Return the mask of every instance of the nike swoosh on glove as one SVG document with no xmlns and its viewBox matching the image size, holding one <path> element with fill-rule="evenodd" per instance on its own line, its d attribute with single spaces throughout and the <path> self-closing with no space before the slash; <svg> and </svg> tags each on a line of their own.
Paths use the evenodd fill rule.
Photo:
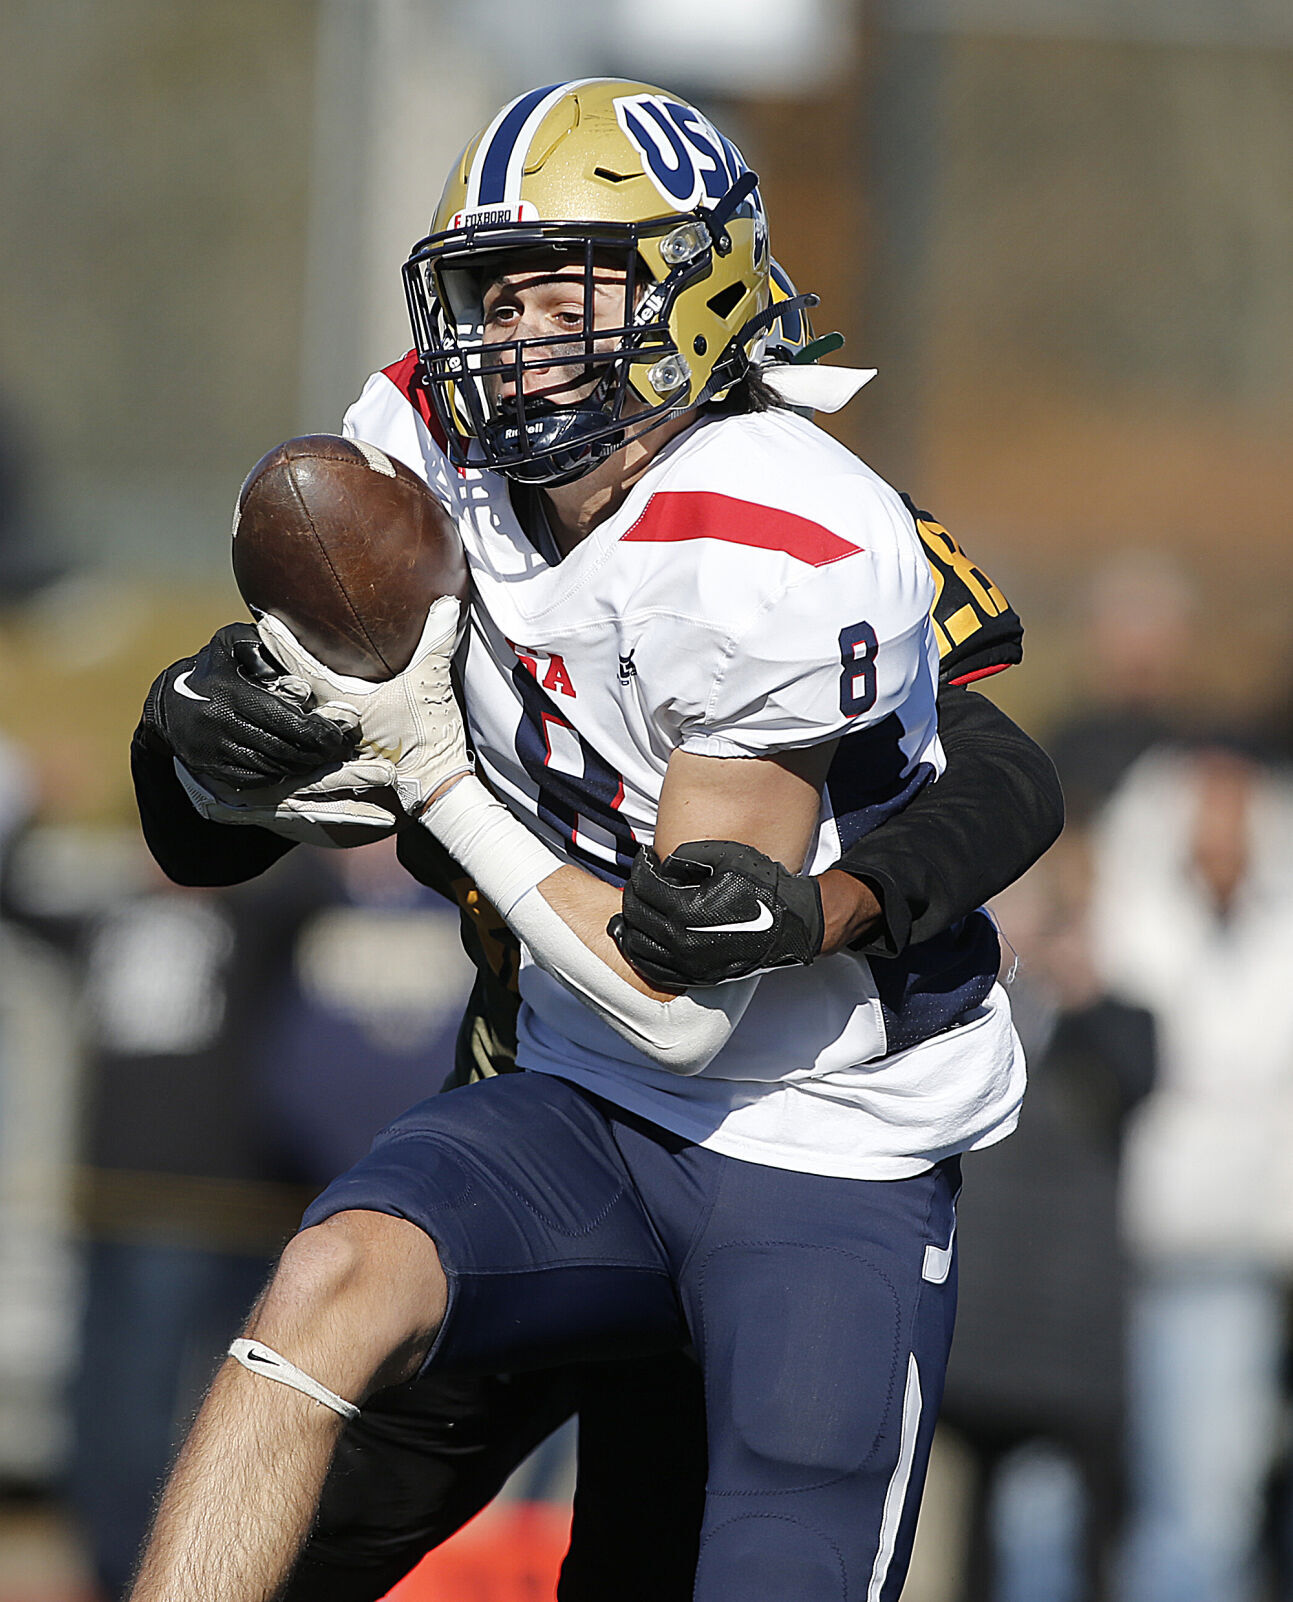
<svg viewBox="0 0 1293 1602">
<path fill-rule="evenodd" d="M 443 596 L 431 604 L 420 640 L 407 667 L 392 679 L 376 683 L 338 674 L 318 662 L 277 618 L 267 614 L 257 624 L 264 646 L 289 672 L 303 680 L 321 703 L 323 712 L 339 707 L 351 710 L 359 720 L 360 756 L 386 765 L 387 779 L 408 815 L 417 817 L 445 781 L 472 772 L 462 717 L 453 689 L 451 666 L 462 633 L 462 609 L 455 597 Z"/>
<path fill-rule="evenodd" d="M 662 861 L 653 848 L 644 848 L 635 856 L 621 914 L 611 920 L 607 929 L 624 957 L 643 977 L 659 988 L 674 991 L 710 986 L 780 967 L 809 964 L 820 954 L 824 930 L 820 892 L 815 878 L 796 875 L 751 846 L 737 842 L 709 840 L 683 844 Z"/>
<path fill-rule="evenodd" d="M 247 622 L 223 626 L 200 652 L 170 665 L 154 682 L 145 701 L 142 721 L 193 776 L 238 790 L 301 778 L 352 755 L 356 737 L 351 729 L 312 710 L 307 687 L 286 681 L 264 654 L 255 628 Z"/>
</svg>

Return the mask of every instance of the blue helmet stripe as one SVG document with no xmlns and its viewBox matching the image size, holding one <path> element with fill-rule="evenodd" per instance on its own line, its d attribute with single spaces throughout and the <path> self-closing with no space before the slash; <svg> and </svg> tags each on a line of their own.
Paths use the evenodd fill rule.
<svg viewBox="0 0 1293 1602">
<path fill-rule="evenodd" d="M 556 84 L 534 90 L 515 101 L 495 133 L 480 169 L 481 173 L 478 192 L 474 204 L 481 206 L 502 204 L 506 197 L 506 178 L 514 144 L 526 121 L 541 100 L 562 85 Z"/>
</svg>

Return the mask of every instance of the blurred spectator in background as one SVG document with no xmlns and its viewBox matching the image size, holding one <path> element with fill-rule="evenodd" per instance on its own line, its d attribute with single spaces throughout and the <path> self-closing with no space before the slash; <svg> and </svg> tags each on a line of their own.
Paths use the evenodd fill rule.
<svg viewBox="0 0 1293 1602">
<path fill-rule="evenodd" d="M 260 881 L 225 892 L 174 887 L 142 860 L 129 891 L 88 906 L 40 895 L 40 864 L 18 873 L 13 898 L 28 925 L 63 947 L 81 975 L 85 1064 L 79 1209 L 86 1240 L 85 1304 L 74 1398 L 70 1490 L 105 1598 L 126 1589 L 160 1480 L 188 1416 L 314 1190 L 364 1152 L 379 1127 L 443 1081 L 467 987 L 455 912 L 402 873 L 388 843 L 345 853 L 295 852 Z"/>
<path fill-rule="evenodd" d="M 1186 698 L 1196 600 L 1192 581 L 1173 559 L 1160 552 L 1130 548 L 1117 551 L 1093 572 L 1080 623 L 1079 658 L 1081 665 L 1081 711 L 1053 727 L 1046 742 L 1063 784 L 1070 827 L 1086 825 L 1106 801 L 1130 765 L 1150 747 L 1179 733 Z"/>
<path fill-rule="evenodd" d="M 66 1446 L 63 1393 L 71 1352 L 70 1326 L 75 1296 L 75 1269 L 69 1245 L 68 1161 L 72 1148 L 76 1061 L 74 1037 L 64 1022 L 72 1000 L 65 972 L 55 956 L 0 915 L 0 1494 L 47 1494 L 61 1468 Z M 2 875 L 35 803 L 35 780 L 21 751 L 0 734 L 0 871 Z"/>
<path fill-rule="evenodd" d="M 1259 714 L 1258 725 L 1266 736 L 1273 758 L 1286 767 L 1293 766 L 1293 659 L 1285 665 L 1276 685 L 1271 704 L 1263 717 Z"/>
<path fill-rule="evenodd" d="M 1132 1465 L 1135 1518 L 1127 1556 L 1127 1602 L 1249 1602 L 1259 1594 L 1258 1554 L 1267 1480 L 1279 1442 L 1286 1303 L 1293 1252 L 1293 786 L 1288 776 L 1239 749 L 1218 743 L 1151 751 L 1131 769 L 1096 830 L 1093 913 L 1097 955 L 1103 982 L 1155 1014 L 1160 1056 L 1158 1087 L 1136 1116 L 1127 1147 L 1126 1228 L 1140 1271 L 1132 1327 Z"/>
<path fill-rule="evenodd" d="M 317 883 L 319 858 L 331 872 L 327 902 L 299 929 L 286 987 L 275 995 L 264 1037 L 256 1044 L 266 1129 L 272 1133 L 283 1170 L 316 1190 L 364 1156 L 377 1129 L 438 1089 L 452 1068 L 455 1035 L 475 972 L 459 939 L 457 909 L 413 880 L 396 859 L 393 840 L 364 848 L 307 854 Z"/>
<path fill-rule="evenodd" d="M 29 818 L 34 801 L 34 789 L 28 766 L 20 750 L 0 733 L 0 870 L 10 843 Z"/>
<path fill-rule="evenodd" d="M 73 1037 L 64 1022 L 71 1000 L 62 964 L 6 918 L 0 905 L 0 1493 L 46 1493 L 61 1466 L 66 1446 L 62 1394 L 70 1353 L 69 1317 L 74 1294 L 74 1271 L 69 1247 L 66 1167 L 71 1141 L 76 1062 Z M 29 453 L 12 407 L 0 397 L 0 621 L 9 622 L 21 606 L 65 569 L 31 509 Z M 11 850 L 38 805 L 39 782 L 27 752 L 12 735 L 11 714 L 28 692 L 0 632 L 0 667 L 9 695 L 0 715 L 0 883 L 7 870 Z"/>
<path fill-rule="evenodd" d="M 1025 1113 L 1012 1140 L 967 1162 L 961 1203 L 959 1315 L 941 1417 L 969 1450 L 974 1470 L 969 1545 L 961 1570 L 960 1602 L 1090 1602 L 1107 1596 L 1123 1491 L 1125 1280 L 1118 1238 L 1118 1191 L 1123 1129 L 1128 1112 L 1149 1091 L 1154 1063 L 1153 1023 L 1145 1010 L 1112 999 L 1095 975 L 1088 945 L 1086 848 L 1071 835 L 996 903 L 1004 936 L 1019 952 L 1011 1005 L 1029 1060 L 1030 1084 Z"/>
</svg>

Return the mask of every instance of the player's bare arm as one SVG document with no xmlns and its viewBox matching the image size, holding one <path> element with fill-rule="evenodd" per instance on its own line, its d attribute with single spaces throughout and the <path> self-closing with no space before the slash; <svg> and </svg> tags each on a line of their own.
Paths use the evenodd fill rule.
<svg viewBox="0 0 1293 1602">
<path fill-rule="evenodd" d="M 635 861 L 613 933 L 627 961 L 661 988 L 678 991 L 737 978 L 767 967 L 809 961 L 847 947 L 882 959 L 948 929 L 1025 872 L 1060 834 L 1064 819 L 1063 797 L 1054 768 L 1044 751 L 988 699 L 956 685 L 945 685 L 939 697 L 940 734 L 949 765 L 937 785 L 928 785 L 899 813 L 847 849 L 839 865 L 811 879 L 775 877 L 744 848 L 729 841 L 684 847 L 662 862 L 649 848 Z M 726 919 L 748 922 L 758 899 L 777 907 L 787 927 L 695 934 L 706 921 L 707 906 L 724 907 Z"/>
<path fill-rule="evenodd" d="M 728 840 L 746 844 L 797 874 L 801 869 L 819 816 L 820 790 L 835 742 L 771 759 L 727 759 L 677 752 L 671 759 L 662 790 L 656 837 L 659 851 L 666 855 L 676 846 L 695 840 Z M 541 883 L 539 893 L 601 960 L 641 993 L 667 1002 L 674 993 L 653 987 L 621 954 L 606 926 L 622 908 L 623 892 L 567 864 Z"/>
</svg>

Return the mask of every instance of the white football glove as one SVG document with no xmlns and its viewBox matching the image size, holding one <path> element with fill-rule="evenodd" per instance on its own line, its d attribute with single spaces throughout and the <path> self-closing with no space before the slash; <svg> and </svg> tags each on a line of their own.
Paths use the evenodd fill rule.
<svg viewBox="0 0 1293 1602">
<path fill-rule="evenodd" d="M 286 781 L 278 786 L 235 791 L 212 780 L 199 781 L 175 758 L 175 772 L 196 811 L 207 820 L 230 825 L 258 826 L 298 843 L 334 848 L 361 845 L 388 837 L 404 819 L 397 798 L 390 789 L 391 765 L 359 757 L 324 771 L 308 782 Z"/>
<path fill-rule="evenodd" d="M 266 614 L 256 625 L 266 649 L 288 673 L 304 680 L 325 712 L 349 710 L 358 717 L 361 740 L 356 760 L 380 765 L 386 776 L 376 782 L 391 786 L 407 814 L 419 816 L 436 790 L 448 780 L 472 772 L 462 717 L 453 690 L 450 666 L 461 636 L 462 608 L 456 599 L 447 595 L 434 601 L 409 665 L 393 679 L 376 683 L 335 673 L 317 661 L 276 617 Z"/>
</svg>

